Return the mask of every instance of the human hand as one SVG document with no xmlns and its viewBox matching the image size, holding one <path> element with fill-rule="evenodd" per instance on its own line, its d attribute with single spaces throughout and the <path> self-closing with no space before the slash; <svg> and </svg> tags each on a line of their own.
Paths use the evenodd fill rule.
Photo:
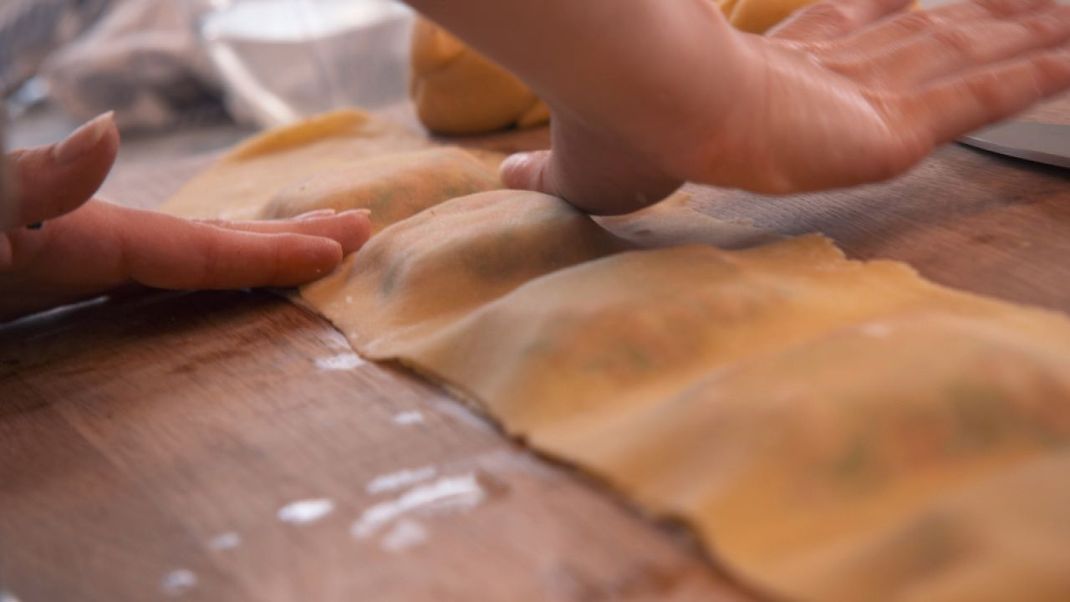
<svg viewBox="0 0 1070 602">
<path fill-rule="evenodd" d="M 284 221 L 246 222 L 190 221 L 156 212 L 127 208 L 92 197 L 112 166 L 120 142 L 111 116 L 103 116 L 85 125 L 61 144 L 9 153 L 18 192 L 0 211 L 0 322 L 131 284 L 167 289 L 214 289 L 298 285 L 329 273 L 346 255 L 358 249 L 371 234 L 367 215 L 361 212 L 315 212 Z M 48 219 L 40 230 L 25 227 Z"/>
<path fill-rule="evenodd" d="M 1070 86 L 1070 8 L 1044 0 L 984 0 L 903 14 L 911 0 L 832 0 L 806 8 L 765 37 L 732 31 L 730 50 L 721 49 L 715 68 L 721 81 L 715 87 L 698 83 L 693 60 L 660 66 L 674 85 L 662 90 L 643 88 L 614 90 L 608 97 L 648 95 L 648 107 L 667 106 L 660 98 L 689 98 L 701 94 L 696 100 L 676 103 L 671 120 L 637 111 L 644 103 L 619 103 L 636 114 L 622 114 L 614 105 L 596 109 L 553 106 L 553 150 L 514 156 L 503 165 L 503 178 L 508 186 L 549 192 L 593 213 L 625 213 L 661 199 L 685 180 L 776 195 L 841 187 L 887 179 L 907 171 L 938 146 L 989 123 L 1006 118 Z M 659 123 L 659 127 L 640 127 L 643 120 Z"/>
</svg>

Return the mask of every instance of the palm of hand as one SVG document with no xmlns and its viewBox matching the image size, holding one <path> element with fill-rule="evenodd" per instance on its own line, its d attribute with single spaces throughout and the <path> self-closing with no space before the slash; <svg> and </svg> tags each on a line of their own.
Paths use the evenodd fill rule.
<svg viewBox="0 0 1070 602">
<path fill-rule="evenodd" d="M 847 186 L 890 178 L 904 172 L 928 155 L 936 146 L 987 123 L 1009 116 L 1070 83 L 1070 64 L 1064 47 L 1070 32 L 1070 9 L 1036 2 L 994 3 L 958 5 L 930 13 L 912 13 L 852 31 L 849 24 L 884 16 L 879 13 L 850 15 L 820 4 L 766 38 L 749 41 L 764 70 L 762 86 L 748 103 L 766 110 L 753 112 L 751 122 L 740 124 L 753 137 L 770 144 L 751 145 L 757 152 L 742 156 L 733 169 L 718 174 L 718 180 L 759 192 L 784 193 Z"/>
<path fill-rule="evenodd" d="M 891 178 L 911 168 L 938 146 L 972 130 L 1011 115 L 1070 86 L 1070 8 L 1042 0 L 990 0 L 950 6 L 925 13 L 896 14 L 906 6 L 904 0 L 834 0 L 807 8 L 765 37 L 737 33 L 739 65 L 724 72 L 737 74 L 722 85 L 731 102 L 711 101 L 709 107 L 728 106 L 713 120 L 695 114 L 694 123 L 706 124 L 684 135 L 623 138 L 594 119 L 554 113 L 554 152 L 508 163 L 502 172 L 508 184 L 556 194 L 593 213 L 621 213 L 657 201 L 685 180 L 778 195 L 847 186 Z"/>
<path fill-rule="evenodd" d="M 717 133 L 705 140 L 699 164 L 685 173 L 688 179 L 770 194 L 781 194 L 846 186 L 884 179 L 904 171 L 932 151 L 936 141 L 915 123 L 915 117 L 901 108 L 897 91 L 860 85 L 856 80 L 827 67 L 806 52 L 765 43 L 760 49 L 764 57 L 761 76 L 749 98 L 739 98 L 744 109 L 724 121 Z"/>
</svg>

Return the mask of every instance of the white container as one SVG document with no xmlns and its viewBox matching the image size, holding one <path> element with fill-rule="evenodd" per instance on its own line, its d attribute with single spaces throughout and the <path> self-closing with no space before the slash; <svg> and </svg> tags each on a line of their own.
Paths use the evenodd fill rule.
<svg viewBox="0 0 1070 602">
<path fill-rule="evenodd" d="M 343 106 L 378 107 L 402 100 L 407 96 L 410 35 L 414 16 L 410 8 L 393 0 L 244 0 L 228 2 L 223 0 L 201 20 L 200 31 L 213 63 L 220 75 L 229 108 L 238 119 L 266 127 L 287 123 L 308 115 Z"/>
</svg>

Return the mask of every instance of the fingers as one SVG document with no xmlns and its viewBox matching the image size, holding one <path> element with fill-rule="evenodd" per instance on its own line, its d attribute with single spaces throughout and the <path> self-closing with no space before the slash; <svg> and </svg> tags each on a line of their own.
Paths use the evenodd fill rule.
<svg viewBox="0 0 1070 602">
<path fill-rule="evenodd" d="M 935 144 L 947 142 L 987 124 L 1001 120 L 1025 109 L 1036 102 L 1070 87 L 1070 47 L 1063 46 L 1059 48 L 1035 53 L 1027 57 L 1002 63 L 962 76 L 939 81 L 925 88 L 921 94 L 909 101 L 908 113 L 917 118 L 916 123 L 932 132 Z"/>
<path fill-rule="evenodd" d="M 338 264 L 347 250 L 355 250 L 368 238 L 371 227 L 366 213 L 348 212 L 339 215 L 315 214 L 305 219 L 258 224 L 238 223 L 222 226 L 184 220 L 156 212 L 132 209 L 93 199 L 79 209 L 57 218 L 42 230 L 17 229 L 0 236 L 0 245 L 6 244 L 10 260 L 0 274 L 0 289 L 7 291 L 0 304 L 0 320 L 134 284 L 170 289 L 191 288 L 231 288 L 298 285 L 326 274 Z"/>
<path fill-rule="evenodd" d="M 370 224 L 366 213 L 356 212 L 276 223 L 261 224 L 241 223 L 223 226 L 188 221 L 154 212 L 117 208 L 110 222 L 114 234 L 121 242 L 120 258 L 125 278 L 147 286 L 170 289 L 215 289 L 272 286 L 285 287 L 299 285 L 327 274 L 340 263 L 344 255 L 360 247 L 370 235 Z"/>
<path fill-rule="evenodd" d="M 834 39 L 845 35 L 871 24 L 886 16 L 903 10 L 911 4 L 913 0 L 831 0 L 809 6 L 800 10 L 769 32 L 767 37 L 788 41 L 801 42 L 816 42 Z"/>
<path fill-rule="evenodd" d="M 202 223 L 230 230 L 264 234 L 292 233 L 331 238 L 340 243 L 344 254 L 355 252 L 364 244 L 370 235 L 370 211 L 363 209 L 353 210 L 337 213 L 332 209 L 325 209 L 302 214 L 286 220 L 247 221 L 199 220 Z"/>
<path fill-rule="evenodd" d="M 982 20 L 1001 20 L 1020 15 L 1028 15 L 1054 6 L 1054 0 L 974 0 L 969 2 L 949 4 L 935 9 L 906 13 L 884 21 L 834 42 L 828 49 L 831 53 L 845 53 L 857 56 L 879 52 L 889 47 L 942 28 L 962 25 Z"/>
<path fill-rule="evenodd" d="M 26 150 L 15 151 L 9 155 L 16 177 L 15 201 L 0 209 L 0 231 L 5 231 L 53 218 L 71 211 L 88 201 L 104 180 L 113 164 L 119 146 L 119 136 L 110 112 L 88 122 L 58 144 Z"/>
<path fill-rule="evenodd" d="M 970 22 L 962 25 L 937 28 L 896 45 L 886 52 L 865 56 L 856 56 L 843 63 L 825 60 L 827 66 L 850 75 L 860 81 L 890 85 L 908 86 L 922 84 L 934 79 L 1020 56 L 1028 52 L 1059 45 L 1070 39 L 1070 6 L 1056 6 L 1036 13 L 1021 13 L 1006 20 L 993 19 Z"/>
<path fill-rule="evenodd" d="M 1070 6 L 1059 6 L 1036 14 L 1024 14 L 1006 21 L 990 21 L 937 30 L 890 53 L 886 60 L 903 83 L 921 83 L 937 77 L 1012 58 L 1027 52 L 1061 44 L 1070 38 Z"/>
</svg>

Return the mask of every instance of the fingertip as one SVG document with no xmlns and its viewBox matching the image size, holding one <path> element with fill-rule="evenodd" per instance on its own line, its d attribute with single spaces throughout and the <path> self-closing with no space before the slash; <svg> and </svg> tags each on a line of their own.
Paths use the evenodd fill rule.
<svg viewBox="0 0 1070 602">
<path fill-rule="evenodd" d="M 286 255 L 281 261 L 283 268 L 278 271 L 278 279 L 270 284 L 274 286 L 294 286 L 307 283 L 327 275 L 342 262 L 344 257 L 343 244 L 330 238 L 301 235 L 285 235 L 294 237 L 292 244 L 284 244 L 285 248 L 289 249 Z"/>
<path fill-rule="evenodd" d="M 370 218 L 370 211 L 365 209 L 345 211 L 333 217 L 342 224 L 339 237 L 334 239 L 340 244 L 344 255 L 352 253 L 360 249 L 370 238 L 372 231 L 372 226 Z"/>
<path fill-rule="evenodd" d="M 298 221 L 316 219 L 333 216 L 337 213 L 335 209 L 331 208 L 325 208 L 323 209 L 314 210 L 299 214 L 289 218 L 289 221 Z"/>
<path fill-rule="evenodd" d="M 500 167 L 500 177 L 504 185 L 509 188 L 524 190 L 539 190 L 540 173 L 546 156 L 546 151 L 532 152 L 517 153 L 507 157 Z"/>
<path fill-rule="evenodd" d="M 86 123 L 60 143 L 26 150 L 16 150 L 9 155 L 16 174 L 18 197 L 15 220 L 23 225 L 57 217 L 74 210 L 89 200 L 106 178 L 115 160 L 119 145 L 119 134 L 111 114 L 107 113 Z"/>
<path fill-rule="evenodd" d="M 325 268 L 323 274 L 318 275 L 324 275 L 343 261 L 345 253 L 343 246 L 340 242 L 332 240 L 328 240 L 321 251 L 318 257 L 319 264 Z"/>
<path fill-rule="evenodd" d="M 109 111 L 85 123 L 60 142 L 51 147 L 51 155 L 58 166 L 71 166 L 89 160 L 96 162 L 107 157 L 113 159 L 118 150 L 119 134 L 114 119 L 114 113 Z"/>
<path fill-rule="evenodd" d="M 113 157 L 117 156 L 119 147 L 121 143 L 121 135 L 117 124 L 114 119 L 114 112 L 110 111 L 106 114 L 106 125 L 104 133 L 101 139 L 101 145 L 105 147 L 105 151 Z"/>
</svg>

